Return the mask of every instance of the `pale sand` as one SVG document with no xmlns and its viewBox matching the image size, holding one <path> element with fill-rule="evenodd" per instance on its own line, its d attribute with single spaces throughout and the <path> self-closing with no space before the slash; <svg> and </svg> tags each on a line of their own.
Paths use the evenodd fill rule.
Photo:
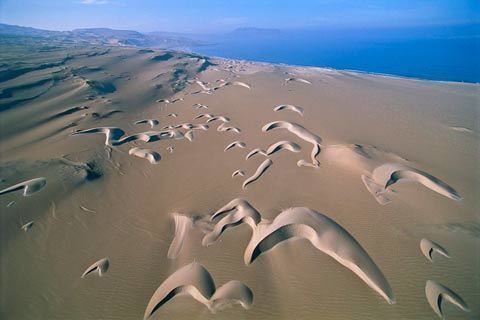
<svg viewBox="0 0 480 320">
<path fill-rule="evenodd" d="M 2 47 L 0 76 L 0 215 L 1 319 L 143 319 L 232 319 L 436 319 L 440 314 L 449 319 L 480 319 L 479 210 L 480 160 L 480 85 L 416 80 L 335 70 L 205 58 L 191 54 L 117 47 L 40 47 L 32 44 Z M 202 302 L 174 296 L 182 290 Z"/>
</svg>

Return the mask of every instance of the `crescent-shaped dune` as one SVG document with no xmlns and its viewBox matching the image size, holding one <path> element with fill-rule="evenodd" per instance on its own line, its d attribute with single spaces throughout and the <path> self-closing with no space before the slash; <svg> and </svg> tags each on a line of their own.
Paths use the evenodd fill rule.
<svg viewBox="0 0 480 320">
<path fill-rule="evenodd" d="M 271 159 L 267 159 L 262 162 L 253 175 L 245 180 L 242 186 L 243 189 L 245 189 L 247 185 L 255 181 L 260 178 L 260 177 L 273 163 Z"/>
<path fill-rule="evenodd" d="M 73 133 L 71 134 L 73 135 L 86 134 L 91 134 L 100 133 L 105 134 L 106 138 L 105 143 L 105 145 L 110 146 L 114 145 L 118 142 L 121 137 L 125 135 L 125 132 L 121 129 L 117 127 L 97 127 L 95 128 L 80 130 Z"/>
<path fill-rule="evenodd" d="M 237 127 L 227 126 L 225 126 L 225 122 L 224 122 L 217 127 L 217 131 L 220 132 L 230 132 L 230 131 L 238 134 L 239 133 L 241 132 L 241 129 Z"/>
<path fill-rule="evenodd" d="M 469 309 L 466 303 L 459 295 L 449 288 L 441 284 L 431 280 L 427 280 L 425 288 L 425 292 L 428 302 L 433 310 L 439 317 L 444 318 L 444 313 L 442 307 L 444 301 L 448 301 L 456 306 L 460 309 L 466 312 L 469 312 Z"/>
<path fill-rule="evenodd" d="M 270 146 L 269 147 L 266 152 L 267 155 L 270 155 L 284 149 L 296 153 L 300 152 L 301 148 L 299 145 L 293 142 L 289 141 L 280 141 L 276 143 L 275 143 Z"/>
<path fill-rule="evenodd" d="M 20 190 L 23 190 L 23 196 L 30 196 L 38 192 L 43 189 L 46 185 L 47 181 L 46 178 L 40 177 L 41 178 L 36 178 L 22 182 L 4 189 L 0 191 L 0 195 L 6 194 Z"/>
<path fill-rule="evenodd" d="M 230 118 L 223 116 L 214 116 L 210 118 L 205 122 L 208 123 L 215 121 L 220 121 L 224 123 L 226 123 L 230 122 Z"/>
<path fill-rule="evenodd" d="M 33 226 L 34 225 L 34 221 L 31 221 L 27 223 L 22 226 L 21 225 L 21 229 L 25 232 L 29 231 Z"/>
<path fill-rule="evenodd" d="M 241 148 L 245 148 L 246 146 L 245 142 L 239 141 L 238 140 L 233 142 L 228 145 L 227 146 L 224 150 L 225 151 L 227 151 L 231 149 L 236 147 Z"/>
<path fill-rule="evenodd" d="M 361 177 L 362 181 L 367 189 L 374 197 L 379 204 L 383 205 L 387 204 L 391 201 L 386 194 L 387 190 L 382 187 L 382 186 L 378 184 L 371 178 L 365 175 L 361 175 Z"/>
<path fill-rule="evenodd" d="M 447 184 L 439 179 L 425 172 L 396 163 L 386 163 L 374 169 L 371 180 L 366 183 L 364 178 L 364 182 L 368 190 L 374 190 L 376 193 L 371 192 L 374 196 L 380 192 L 374 186 L 373 182 L 379 185 L 380 190 L 384 190 L 401 180 L 417 182 L 434 191 L 446 197 L 456 201 L 462 200 L 462 197 L 457 192 L 457 191 Z"/>
<path fill-rule="evenodd" d="M 241 170 L 237 170 L 232 173 L 232 178 L 238 175 L 239 176 L 243 176 L 246 174 Z"/>
<path fill-rule="evenodd" d="M 301 78 L 297 78 L 291 77 L 293 78 L 289 78 L 285 79 L 285 83 L 292 82 L 298 82 L 307 84 L 311 84 L 311 82 L 307 80 Z"/>
<path fill-rule="evenodd" d="M 216 222 L 213 230 L 205 235 L 202 241 L 202 245 L 208 246 L 214 243 L 226 229 L 237 226 L 240 224 L 245 223 L 255 230 L 257 225 L 261 220 L 261 216 L 259 212 L 245 200 L 240 198 L 236 198 L 220 209 L 211 216 L 211 222 L 222 216 L 222 218 Z"/>
<path fill-rule="evenodd" d="M 420 248 L 425 257 L 430 261 L 433 262 L 433 253 L 436 252 L 445 257 L 450 258 L 449 254 L 448 254 L 447 250 L 438 244 L 428 239 L 422 239 L 420 242 Z"/>
<path fill-rule="evenodd" d="M 168 116 L 166 117 L 176 117 L 179 115 L 175 113 L 170 113 L 166 115 Z"/>
<path fill-rule="evenodd" d="M 196 104 L 192 105 L 193 108 L 198 109 L 208 109 L 208 106 L 203 104 L 198 103 L 194 103 Z"/>
<path fill-rule="evenodd" d="M 137 121 L 133 124 L 146 124 L 150 125 L 151 129 L 152 128 L 160 123 L 159 122 L 157 119 L 144 119 L 142 120 Z"/>
<path fill-rule="evenodd" d="M 232 81 L 230 82 L 225 82 L 220 85 L 219 86 L 214 88 L 213 90 L 217 90 L 223 87 L 228 86 L 239 86 L 244 87 L 250 90 L 251 90 L 251 86 L 248 84 L 243 82 L 237 81 Z"/>
<path fill-rule="evenodd" d="M 379 268 L 367 253 L 351 234 L 329 217 L 305 207 L 296 207 L 284 211 L 277 216 L 271 224 L 255 233 L 245 252 L 244 260 L 247 265 L 251 264 L 257 258 L 262 254 L 269 251 L 282 242 L 291 239 L 304 239 L 308 240 L 319 250 L 327 254 L 352 271 L 374 290 L 380 294 L 389 304 L 395 304 L 395 298 L 392 290 L 388 282 Z"/>
<path fill-rule="evenodd" d="M 147 306 L 144 316 L 144 320 L 149 318 L 152 314 L 166 303 L 178 295 L 189 295 L 194 299 L 203 304 L 213 312 L 223 305 L 227 302 L 231 301 L 240 303 L 245 308 L 249 308 L 253 301 L 253 293 L 247 286 L 238 281 L 230 281 L 218 288 L 217 293 L 213 278 L 206 268 L 200 264 L 194 262 L 181 268 L 171 275 L 160 285 L 151 298 Z"/>
<path fill-rule="evenodd" d="M 314 134 L 302 126 L 298 124 L 284 121 L 275 121 L 267 124 L 262 128 L 262 132 L 267 132 L 271 130 L 279 128 L 287 130 L 294 134 L 298 137 L 312 144 L 313 146 L 311 156 L 312 163 L 315 167 L 319 167 L 319 162 L 315 157 L 320 153 L 321 149 L 320 148 L 322 143 L 322 139 L 318 136 Z"/>
<path fill-rule="evenodd" d="M 237 280 L 231 280 L 226 283 L 218 288 L 213 295 L 210 300 L 209 308 L 213 313 L 217 310 L 221 309 L 225 306 L 231 303 L 236 303 L 240 304 L 243 308 L 248 310 L 253 303 L 253 293 L 251 289 L 243 283 Z"/>
<path fill-rule="evenodd" d="M 246 159 L 247 160 L 257 154 L 261 154 L 262 155 L 267 156 L 266 150 L 265 152 L 263 149 L 257 148 L 255 149 L 254 149 L 247 154 Z"/>
<path fill-rule="evenodd" d="M 192 219 L 184 215 L 178 214 L 173 214 L 175 228 L 174 237 L 169 248 L 167 255 L 167 259 L 176 259 L 178 256 L 188 235 L 188 231 L 193 228 Z"/>
<path fill-rule="evenodd" d="M 293 105 L 276 105 L 273 110 L 276 112 L 284 110 L 289 110 L 295 112 L 296 112 L 302 116 L 304 115 L 304 109 L 301 107 Z"/>
<path fill-rule="evenodd" d="M 194 120 L 202 118 L 206 117 L 204 118 L 210 119 L 214 117 L 215 116 L 209 113 L 202 113 L 204 114 L 200 114 L 195 117 L 194 116 Z"/>
<path fill-rule="evenodd" d="M 89 267 L 88 267 L 82 275 L 81 278 L 85 278 L 88 275 L 92 273 L 97 272 L 98 275 L 101 276 L 108 271 L 109 266 L 109 262 L 108 258 L 103 258 L 94 263 Z"/>
<path fill-rule="evenodd" d="M 157 152 L 150 149 L 145 149 L 136 147 L 129 150 L 129 155 L 133 155 L 138 157 L 147 159 L 151 164 L 157 164 L 159 163 L 161 159 L 161 155 Z"/>
</svg>

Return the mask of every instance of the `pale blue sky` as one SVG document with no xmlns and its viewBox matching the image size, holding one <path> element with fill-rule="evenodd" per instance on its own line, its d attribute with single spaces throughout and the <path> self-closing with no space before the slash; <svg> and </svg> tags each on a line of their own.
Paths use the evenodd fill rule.
<svg viewBox="0 0 480 320">
<path fill-rule="evenodd" d="M 118 29 L 130 29 L 142 31 L 213 32 L 229 31 L 239 27 L 296 28 L 333 26 L 334 27 L 383 27 L 466 24 L 479 22 L 480 0 L 420 0 L 416 1 L 398 0 L 295 0 L 288 1 L 276 0 L 231 0 L 227 1 L 211 0 L 172 0 L 168 1 L 160 0 L 0 0 L 0 22 L 54 30 L 67 30 L 86 27 L 106 27 Z"/>
</svg>

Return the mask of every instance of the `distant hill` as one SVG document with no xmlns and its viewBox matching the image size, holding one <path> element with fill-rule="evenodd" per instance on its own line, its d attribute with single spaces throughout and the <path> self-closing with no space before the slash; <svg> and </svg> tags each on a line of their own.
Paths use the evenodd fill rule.
<svg viewBox="0 0 480 320">
<path fill-rule="evenodd" d="M 38 29 L 27 27 L 4 24 L 0 24 L 0 35 L 13 36 L 34 37 L 49 38 L 57 41 L 61 41 L 78 43 L 85 42 L 91 44 L 98 44 L 121 45 L 144 47 L 173 48 L 186 48 L 194 46 L 203 45 L 202 41 L 191 39 L 184 36 L 170 33 L 162 32 L 141 33 L 136 31 L 128 30 L 118 30 L 106 28 L 91 28 L 77 29 L 70 31 L 54 31 Z"/>
</svg>

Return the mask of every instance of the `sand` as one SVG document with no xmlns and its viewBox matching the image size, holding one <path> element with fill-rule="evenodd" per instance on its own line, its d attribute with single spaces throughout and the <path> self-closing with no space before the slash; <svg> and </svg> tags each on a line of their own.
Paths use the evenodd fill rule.
<svg viewBox="0 0 480 320">
<path fill-rule="evenodd" d="M 345 71 L 209 58 L 181 52 L 79 44 L 47 46 L 37 41 L 2 46 L 0 57 L 0 215 L 1 319 L 437 319 L 480 319 L 479 209 L 480 109 L 478 84 L 427 81 Z"/>
</svg>

